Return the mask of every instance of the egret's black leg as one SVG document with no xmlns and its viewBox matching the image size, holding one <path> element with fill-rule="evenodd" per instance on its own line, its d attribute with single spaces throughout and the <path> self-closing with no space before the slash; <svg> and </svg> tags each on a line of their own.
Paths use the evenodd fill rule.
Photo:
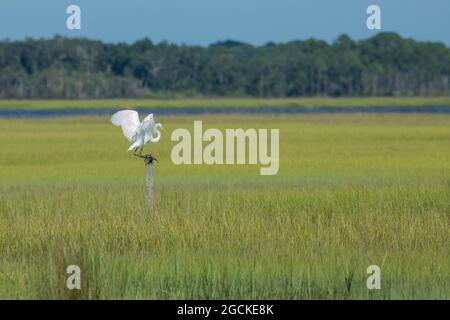
<svg viewBox="0 0 450 320">
<path fill-rule="evenodd" d="M 143 151 L 143 147 L 141 147 L 140 153 L 141 155 Z"/>
<path fill-rule="evenodd" d="M 138 148 L 137 146 L 134 150 L 134 154 L 136 154 Z"/>
</svg>

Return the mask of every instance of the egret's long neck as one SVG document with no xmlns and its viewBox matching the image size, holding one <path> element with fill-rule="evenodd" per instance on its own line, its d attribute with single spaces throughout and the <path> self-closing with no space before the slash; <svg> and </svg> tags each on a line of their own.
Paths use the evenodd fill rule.
<svg viewBox="0 0 450 320">
<path fill-rule="evenodd" d="M 155 130 L 157 134 L 155 138 L 152 139 L 152 142 L 157 142 L 159 141 L 161 137 L 161 133 L 160 130 L 162 126 L 161 123 L 156 123 L 154 128 L 154 132 Z"/>
</svg>

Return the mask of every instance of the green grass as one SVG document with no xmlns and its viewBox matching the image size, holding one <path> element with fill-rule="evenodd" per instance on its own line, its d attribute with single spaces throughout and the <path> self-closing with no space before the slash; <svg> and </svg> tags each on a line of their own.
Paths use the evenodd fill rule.
<svg viewBox="0 0 450 320">
<path fill-rule="evenodd" d="M 0 120 L 0 298 L 65 299 L 203 298 L 292 299 L 450 299 L 449 241 L 450 215 L 450 115 L 384 115 L 354 114 L 347 115 L 247 116 L 202 116 L 204 127 L 232 128 L 245 127 L 280 128 L 280 170 L 277 176 L 259 176 L 259 166 L 174 166 L 170 159 L 170 132 L 179 127 L 192 128 L 193 117 L 158 117 L 165 126 L 162 142 L 150 147 L 160 160 L 155 169 L 155 209 L 149 213 L 144 200 L 144 164 L 125 152 L 128 146 L 119 129 L 109 124 L 106 117 Z M 67 291 L 65 269 L 71 263 L 82 268 L 82 291 Z M 382 267 L 382 290 L 369 291 L 366 287 L 366 268 L 373 263 Z"/>
<path fill-rule="evenodd" d="M 239 98 L 208 98 L 186 99 L 127 99 L 83 100 L 0 100 L 0 108 L 47 109 L 86 108 L 106 108 L 165 107 L 185 108 L 190 107 L 304 107 L 405 107 L 430 106 L 450 106 L 450 97 L 409 97 L 405 98 L 395 97 L 385 97 L 381 98 L 295 98 L 273 99 Z"/>
</svg>

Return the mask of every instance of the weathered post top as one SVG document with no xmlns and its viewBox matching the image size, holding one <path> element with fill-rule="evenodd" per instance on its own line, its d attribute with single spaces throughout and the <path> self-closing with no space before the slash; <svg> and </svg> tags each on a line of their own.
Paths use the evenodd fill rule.
<svg viewBox="0 0 450 320">
<path fill-rule="evenodd" d="M 143 158 L 146 164 L 147 165 L 151 164 L 155 161 L 158 162 L 157 158 L 155 157 L 151 154 L 146 155 L 134 154 L 134 155 L 138 157 Z"/>
</svg>

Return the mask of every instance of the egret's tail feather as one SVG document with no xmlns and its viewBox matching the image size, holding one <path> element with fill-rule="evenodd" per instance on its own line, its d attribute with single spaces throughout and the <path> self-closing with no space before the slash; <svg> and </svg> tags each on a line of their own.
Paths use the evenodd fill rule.
<svg viewBox="0 0 450 320">
<path fill-rule="evenodd" d="M 131 145 L 128 149 L 127 152 L 129 152 L 136 148 L 134 145 L 135 144 Z"/>
<path fill-rule="evenodd" d="M 131 151 L 136 148 L 140 146 L 139 141 L 134 142 L 132 145 L 131 145 L 127 151 L 129 151 L 127 152 Z"/>
</svg>

